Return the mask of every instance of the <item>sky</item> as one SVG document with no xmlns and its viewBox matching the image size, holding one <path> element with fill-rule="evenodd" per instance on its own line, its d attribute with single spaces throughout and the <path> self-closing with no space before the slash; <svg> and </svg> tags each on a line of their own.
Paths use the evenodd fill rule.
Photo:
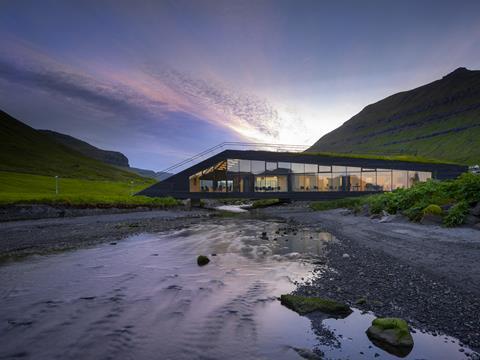
<svg viewBox="0 0 480 360">
<path fill-rule="evenodd" d="M 226 0 L 218 1 L 196 0 L 94 0 L 0 0 L 0 109 L 35 128 L 53 130 L 77 137 L 101 148 L 120 151 L 128 157 L 132 166 L 160 170 L 223 141 L 237 141 L 311 145 L 323 135 L 336 128 L 368 105 L 396 92 L 407 90 L 438 79 L 457 68 L 480 69 L 480 1 L 433 1 L 421 0 L 387 1 Z"/>
</svg>

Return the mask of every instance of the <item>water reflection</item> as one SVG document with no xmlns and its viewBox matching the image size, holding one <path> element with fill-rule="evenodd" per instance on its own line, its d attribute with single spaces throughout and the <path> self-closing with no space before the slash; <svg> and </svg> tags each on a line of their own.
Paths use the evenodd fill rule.
<svg viewBox="0 0 480 360">
<path fill-rule="evenodd" d="M 323 352 L 327 358 L 358 358 L 361 350 L 368 359 L 377 353 L 388 360 L 391 356 L 372 346 L 364 333 L 374 315 L 355 312 L 344 320 L 327 319 L 320 314 L 303 317 L 281 306 L 277 297 L 294 289 L 296 282 L 313 277 L 312 260 L 323 253 L 327 243 L 335 240 L 330 234 L 289 227 L 285 224 L 244 219 L 223 219 L 207 222 L 180 231 L 158 234 L 142 234 L 117 243 L 50 256 L 40 257 L 0 268 L 0 334 L 1 341 L 0 358 L 60 359 L 152 359 L 299 359 L 299 350 Z M 458 356 L 457 345 L 441 347 L 442 339 L 416 333 L 412 358 L 424 357 L 442 359 L 444 354 Z M 205 267 L 196 266 L 196 257 L 199 253 L 209 255 L 211 262 Z"/>
</svg>

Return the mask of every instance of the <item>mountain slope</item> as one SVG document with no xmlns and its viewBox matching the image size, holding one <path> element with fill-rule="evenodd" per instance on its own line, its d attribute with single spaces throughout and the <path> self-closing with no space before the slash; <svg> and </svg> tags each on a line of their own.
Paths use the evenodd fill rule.
<svg viewBox="0 0 480 360">
<path fill-rule="evenodd" d="M 71 136 L 53 131 L 49 130 L 38 130 L 38 131 L 51 137 L 56 141 L 86 156 L 111 165 L 118 166 L 129 167 L 129 162 L 127 157 L 123 154 L 119 152 L 100 149 L 86 142 Z"/>
<path fill-rule="evenodd" d="M 480 164 L 480 72 L 460 68 L 441 79 L 412 90 L 398 93 L 368 106 L 337 129 L 327 134 L 320 139 L 307 151 L 367 154 L 409 154 L 469 164 Z"/>
<path fill-rule="evenodd" d="M 4 112 L 0 110 L 0 171 L 6 171 L 13 172 L 66 177 L 84 179 L 113 180 L 145 180 L 139 176 L 130 172 L 122 170 L 99 161 L 85 156 L 55 141 L 49 136 L 36 130 L 17 120 Z"/>
</svg>

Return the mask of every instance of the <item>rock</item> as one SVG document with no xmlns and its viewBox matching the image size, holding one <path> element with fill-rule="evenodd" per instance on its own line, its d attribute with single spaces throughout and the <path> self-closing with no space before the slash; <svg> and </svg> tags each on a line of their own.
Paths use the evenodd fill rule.
<svg viewBox="0 0 480 360">
<path fill-rule="evenodd" d="M 203 255 L 201 255 L 197 257 L 197 263 L 200 267 L 201 266 L 207 265 L 210 261 L 208 257 Z"/>
<path fill-rule="evenodd" d="M 281 304 L 294 311 L 302 315 L 317 311 L 322 312 L 326 314 L 344 317 L 348 316 L 352 311 L 347 305 L 343 304 L 337 302 L 332 300 L 315 297 L 307 297 L 296 295 L 285 295 L 285 294 L 280 297 Z"/>
<path fill-rule="evenodd" d="M 358 305 L 362 305 L 366 304 L 367 300 L 365 298 L 361 298 L 359 299 L 354 303 Z"/>
<path fill-rule="evenodd" d="M 472 227 L 475 228 L 473 229 L 480 230 L 480 223 L 478 223 Z"/>
<path fill-rule="evenodd" d="M 474 216 L 480 217 L 480 202 L 478 202 L 474 207 L 470 209 L 469 213 Z"/>
<path fill-rule="evenodd" d="M 466 218 L 465 216 L 464 224 L 472 226 L 478 224 L 476 223 L 480 223 L 480 218 L 476 216 L 469 214 L 467 214 Z"/>
<path fill-rule="evenodd" d="M 398 318 L 378 318 L 373 320 L 372 324 L 366 331 L 368 338 L 378 347 L 388 352 L 397 356 L 404 357 L 408 355 L 413 348 L 414 343 L 407 324 L 405 320 Z"/>
<path fill-rule="evenodd" d="M 395 220 L 397 216 L 395 215 L 386 215 L 388 216 L 384 216 L 378 221 L 381 223 L 387 223 L 391 222 Z"/>
<path fill-rule="evenodd" d="M 296 351 L 299 356 L 305 359 L 310 360 L 322 360 L 323 358 L 323 356 L 319 355 L 316 353 L 308 349 L 291 347 L 295 351 Z"/>
<path fill-rule="evenodd" d="M 350 255 L 348 253 L 344 253 L 342 256 L 342 258 L 350 258 Z"/>
<path fill-rule="evenodd" d="M 426 213 L 428 214 L 424 214 L 420 222 L 424 225 L 440 225 L 443 223 L 443 219 L 441 215 L 430 214 Z"/>
<path fill-rule="evenodd" d="M 370 219 L 381 219 L 382 217 L 382 215 L 380 214 L 372 214 L 370 217 Z"/>
</svg>

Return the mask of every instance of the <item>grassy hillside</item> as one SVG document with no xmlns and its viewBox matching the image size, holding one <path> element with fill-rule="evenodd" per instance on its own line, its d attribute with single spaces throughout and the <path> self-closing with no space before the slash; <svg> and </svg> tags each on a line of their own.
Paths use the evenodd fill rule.
<svg viewBox="0 0 480 360">
<path fill-rule="evenodd" d="M 59 194 L 56 196 L 56 188 L 55 179 L 50 176 L 35 175 L 22 173 L 6 172 L 0 172 L 0 205 L 20 203 L 63 204 L 67 205 L 109 207 L 109 206 L 124 207 L 140 205 L 153 206 L 171 206 L 178 205 L 177 201 L 171 198 L 152 198 L 141 196 L 131 196 L 135 193 L 151 185 L 155 180 L 142 179 L 135 181 L 124 181 L 92 180 L 65 178 L 59 178 Z"/>
<path fill-rule="evenodd" d="M 409 91 L 398 93 L 368 106 L 337 129 L 324 136 L 310 148 L 308 152 L 328 152 L 370 154 L 404 154 L 444 160 L 467 164 L 480 164 L 480 92 L 480 71 L 471 71 L 461 67 L 442 79 Z"/>
<path fill-rule="evenodd" d="M 54 141 L 48 136 L 24 124 L 5 113 L 0 111 L 0 171 L 5 171 L 52 176 L 58 175 L 62 177 L 96 180 L 135 181 L 144 180 L 139 175 L 111 166 L 99 161 L 85 156 Z"/>
<path fill-rule="evenodd" d="M 123 167 L 128 167 L 129 163 L 128 158 L 123 154 L 119 152 L 115 151 L 103 150 L 96 147 L 84 141 L 78 139 L 74 137 L 64 134 L 49 130 L 37 130 L 41 133 L 50 136 L 53 140 L 86 156 L 111 165 Z"/>
</svg>

